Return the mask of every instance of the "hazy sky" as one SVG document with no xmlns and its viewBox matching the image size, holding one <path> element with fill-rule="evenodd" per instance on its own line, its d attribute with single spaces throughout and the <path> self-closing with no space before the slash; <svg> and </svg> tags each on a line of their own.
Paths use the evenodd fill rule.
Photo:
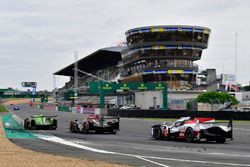
<svg viewBox="0 0 250 167">
<path fill-rule="evenodd" d="M 222 73 L 224 68 L 224 73 L 235 73 L 235 43 L 236 39 L 235 34 L 238 33 L 237 79 L 239 83 L 248 83 L 250 80 L 250 51 L 248 47 L 250 43 L 250 1 L 246 0 L 231 1 L 227 0 L 191 0 L 187 1 L 159 0 L 65 0 L 0 0 L 0 88 L 12 87 L 21 89 L 21 81 L 34 81 L 38 82 L 38 90 L 53 90 L 53 73 L 74 62 L 74 51 L 78 51 L 81 58 L 101 48 L 106 47 L 114 46 L 120 41 L 125 39 L 125 33 L 128 29 L 140 26 L 159 25 L 191 25 L 204 26 L 210 28 L 211 32 L 208 47 L 203 53 L 201 60 L 196 62 L 202 68 L 216 68 L 218 73 Z M 57 76 L 57 87 L 62 87 L 69 78 Z"/>
</svg>

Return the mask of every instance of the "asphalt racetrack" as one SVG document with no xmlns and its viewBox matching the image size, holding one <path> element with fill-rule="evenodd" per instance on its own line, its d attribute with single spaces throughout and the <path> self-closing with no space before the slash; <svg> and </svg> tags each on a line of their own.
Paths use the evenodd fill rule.
<svg viewBox="0 0 250 167">
<path fill-rule="evenodd" d="M 140 166 L 155 167 L 159 166 L 168 167 L 176 167 L 182 166 L 189 167 L 212 166 L 224 167 L 235 166 L 250 166 L 250 123 L 245 123 L 241 122 L 233 124 L 234 130 L 234 140 L 221 144 L 210 142 L 188 143 L 180 141 L 165 141 L 155 140 L 151 138 L 151 124 L 160 123 L 159 121 L 129 118 L 121 118 L 120 123 L 120 131 L 116 134 L 87 134 L 69 133 L 69 121 L 77 119 L 82 120 L 85 115 L 74 113 L 41 110 L 32 108 L 27 105 L 20 105 L 20 110 L 13 112 L 21 118 L 24 119 L 33 115 L 36 113 L 44 113 L 44 115 L 57 115 L 58 122 L 58 126 L 57 130 L 37 130 L 32 132 L 54 137 L 53 141 L 45 139 L 10 139 L 16 144 L 24 148 L 27 148 L 36 151 L 59 155 L 68 156 L 92 160 L 102 160 L 110 162 L 135 166 Z M 7 107 L 12 111 L 13 106 Z"/>
</svg>

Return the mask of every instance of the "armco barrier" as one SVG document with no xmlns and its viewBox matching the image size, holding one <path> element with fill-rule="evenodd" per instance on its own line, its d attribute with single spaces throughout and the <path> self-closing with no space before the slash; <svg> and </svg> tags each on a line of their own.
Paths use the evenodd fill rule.
<svg viewBox="0 0 250 167">
<path fill-rule="evenodd" d="M 198 117 L 212 117 L 216 119 L 225 120 L 233 119 L 234 120 L 250 120 L 250 112 L 244 112 L 224 111 L 190 111 L 182 110 L 178 111 L 174 110 L 125 110 L 113 109 L 109 109 L 108 111 L 108 115 L 111 116 L 115 116 L 126 117 L 145 118 L 177 118 L 186 116 L 190 116 L 191 118 Z"/>
</svg>

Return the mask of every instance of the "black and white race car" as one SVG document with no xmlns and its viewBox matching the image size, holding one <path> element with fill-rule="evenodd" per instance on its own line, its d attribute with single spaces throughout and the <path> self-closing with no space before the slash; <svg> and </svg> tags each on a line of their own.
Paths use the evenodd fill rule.
<svg viewBox="0 0 250 167">
<path fill-rule="evenodd" d="M 156 139 L 184 139 L 188 142 L 200 141 L 202 140 L 211 141 L 215 141 L 219 143 L 223 143 L 227 140 L 233 140 L 233 132 L 232 119 L 228 122 L 227 126 L 223 125 L 226 122 L 215 122 L 215 118 L 196 118 L 192 119 L 189 117 L 181 117 L 181 118 L 177 120 L 173 123 L 169 125 L 166 123 L 154 125 L 152 127 L 152 137 Z"/>
<path fill-rule="evenodd" d="M 116 134 L 119 129 L 119 124 L 120 118 L 118 117 L 110 117 L 98 115 L 89 115 L 82 121 L 77 120 L 73 121 L 70 121 L 70 126 L 69 128 L 71 132 L 86 133 L 92 133 L 90 132 L 97 133 L 107 133 Z"/>
</svg>

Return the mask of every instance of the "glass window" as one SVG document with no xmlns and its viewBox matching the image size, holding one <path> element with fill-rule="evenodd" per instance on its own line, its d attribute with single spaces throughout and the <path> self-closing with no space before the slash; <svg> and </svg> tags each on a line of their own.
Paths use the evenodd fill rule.
<svg viewBox="0 0 250 167">
<path fill-rule="evenodd" d="M 127 37 L 127 40 L 129 44 L 132 44 L 145 42 L 164 41 L 184 41 L 203 42 L 207 42 L 209 34 L 205 34 L 201 32 L 189 32 L 179 31 L 177 32 L 156 32 L 140 33 L 131 35 Z"/>
</svg>

